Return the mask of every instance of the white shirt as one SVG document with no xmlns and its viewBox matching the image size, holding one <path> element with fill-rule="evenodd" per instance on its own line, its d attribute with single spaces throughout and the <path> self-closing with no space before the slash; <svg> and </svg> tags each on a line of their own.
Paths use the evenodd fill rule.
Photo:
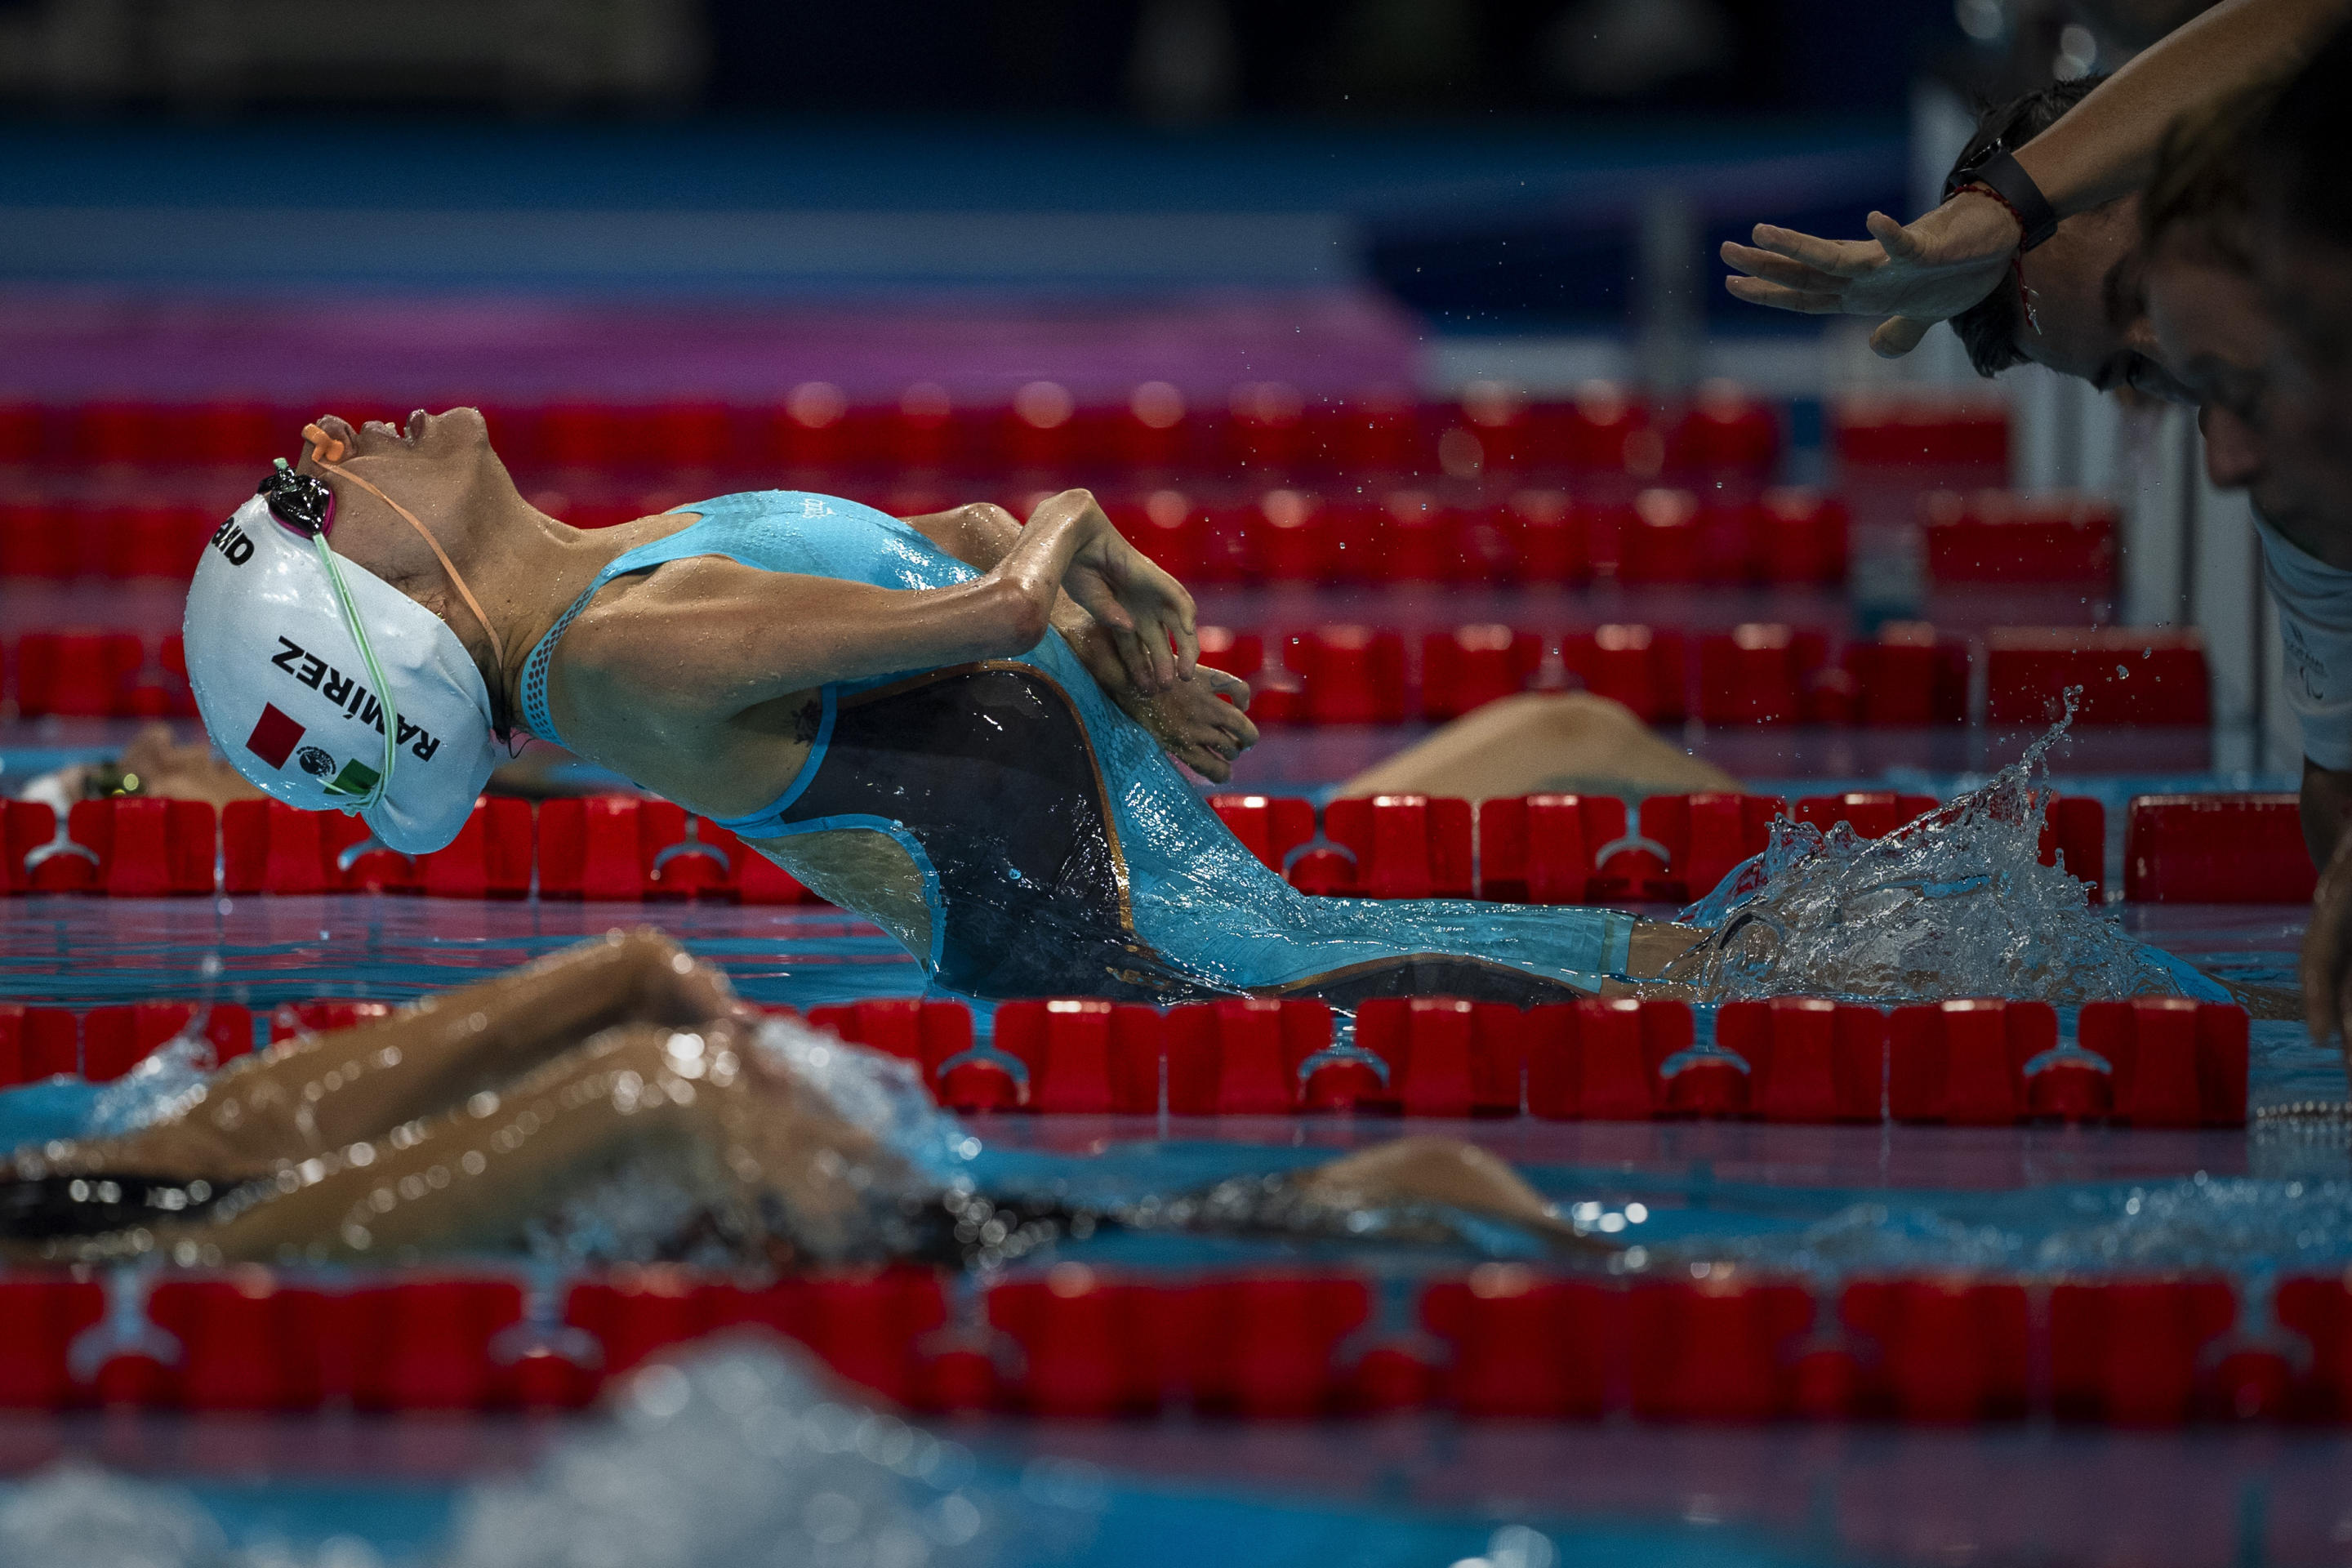
<svg viewBox="0 0 2352 1568">
<path fill-rule="evenodd" d="M 2316 765 L 2331 771 L 2352 771 L 2352 571 L 2326 564 L 2292 544 L 2257 514 L 2254 521 L 2261 541 L 2265 583 L 2277 610 L 2284 647 L 2284 695 L 2301 726 L 2305 754 Z"/>
</svg>

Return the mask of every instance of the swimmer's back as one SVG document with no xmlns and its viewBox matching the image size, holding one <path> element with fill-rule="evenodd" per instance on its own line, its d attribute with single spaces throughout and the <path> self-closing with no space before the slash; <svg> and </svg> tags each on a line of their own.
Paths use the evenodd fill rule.
<svg viewBox="0 0 2352 1568">
<path fill-rule="evenodd" d="M 979 575 L 975 570 L 948 555 L 908 523 L 855 500 L 804 492 L 771 490 L 729 494 L 677 509 L 698 519 L 672 535 L 629 552 L 607 572 L 612 576 L 691 556 L 718 556 L 761 571 L 856 582 L 890 589 L 939 588 Z"/>
</svg>

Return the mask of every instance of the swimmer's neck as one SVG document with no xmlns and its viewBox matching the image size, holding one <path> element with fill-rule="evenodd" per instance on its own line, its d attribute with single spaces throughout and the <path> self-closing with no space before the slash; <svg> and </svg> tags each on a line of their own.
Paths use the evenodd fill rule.
<svg viewBox="0 0 2352 1568">
<path fill-rule="evenodd" d="M 504 692 L 504 712 L 520 714 L 520 675 L 531 651 L 607 565 L 628 551 L 672 534 L 693 521 L 693 513 L 658 513 L 603 529 L 578 529 L 541 510 L 510 489 L 466 511 L 463 522 L 441 543 L 496 627 L 504 667 L 494 654 L 492 642 L 454 594 L 430 591 L 412 595 L 450 625 L 492 690 Z"/>
</svg>

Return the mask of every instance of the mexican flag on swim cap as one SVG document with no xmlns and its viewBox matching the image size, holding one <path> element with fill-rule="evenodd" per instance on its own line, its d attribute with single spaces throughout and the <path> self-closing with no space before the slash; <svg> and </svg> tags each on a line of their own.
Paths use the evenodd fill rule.
<svg viewBox="0 0 2352 1568">
<path fill-rule="evenodd" d="M 323 535 L 326 502 L 310 512 L 293 503 L 294 525 L 273 514 L 269 496 L 300 487 L 323 499 L 316 481 L 281 471 L 218 528 L 203 554 L 189 592 L 184 623 L 185 658 L 195 702 L 215 744 L 256 787 L 299 808 L 358 814 L 384 845 L 406 854 L 424 854 L 446 846 L 461 829 L 496 761 L 488 696 L 477 665 L 444 621 L 370 572 L 328 551 Z"/>
</svg>

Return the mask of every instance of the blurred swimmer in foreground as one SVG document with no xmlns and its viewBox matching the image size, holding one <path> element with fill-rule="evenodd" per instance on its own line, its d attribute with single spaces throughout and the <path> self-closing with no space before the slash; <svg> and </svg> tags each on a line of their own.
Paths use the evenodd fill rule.
<svg viewBox="0 0 2352 1568">
<path fill-rule="evenodd" d="M 11 798 L 49 805 L 62 822 L 75 802 L 131 796 L 204 802 L 217 808 L 235 802 L 268 798 L 205 741 L 180 742 L 169 724 L 156 722 L 146 725 L 113 756 L 89 762 L 70 763 L 10 784 L 5 792 Z M 490 795 L 535 799 L 594 793 L 593 786 L 562 778 L 549 763 L 537 756 L 500 763 L 485 785 Z"/>
<path fill-rule="evenodd" d="M 1655 975 L 1696 933 L 1610 910 L 1304 897 L 1255 860 L 1192 791 L 1168 754 L 1214 778 L 1255 738 L 1234 678 L 1197 666 L 1193 603 L 1180 584 L 1129 545 L 1083 489 L 1051 497 L 1023 524 L 988 504 L 900 521 L 845 500 L 782 491 L 733 495 L 594 532 L 572 529 L 523 501 L 471 408 L 356 429 L 331 416 L 307 428 L 302 464 L 275 472 L 214 538 L 192 583 L 184 627 L 190 680 L 208 731 L 247 780 L 295 806 L 357 812 L 393 849 L 428 852 L 455 837 L 499 752 L 494 739 L 521 727 L 719 822 L 823 895 L 899 939 L 938 985 L 984 997 L 1081 994 L 1155 1002 L 1219 994 L 1313 995 L 1335 1003 L 1432 992 L 1524 1004 L 1623 991 Z"/>
<path fill-rule="evenodd" d="M 152 1256 L 192 1266 L 248 1261 L 348 1261 L 509 1248 L 565 1228 L 567 1208 L 610 1178 L 678 1200 L 625 1243 L 639 1257 L 725 1257 L 773 1263 L 907 1260 L 971 1268 L 1009 1262 L 1055 1242 L 1124 1229 L 1431 1244 L 1477 1242 L 1480 1224 L 1504 1226 L 1528 1247 L 1605 1257 L 1614 1248 L 1576 1230 L 1505 1164 L 1471 1145 L 1431 1137 L 1401 1138 L 1306 1171 L 1233 1178 L 1195 1192 L 1088 1207 L 1047 1195 L 982 1193 L 965 1170 L 972 1146 L 954 1120 L 930 1109 L 906 1066 L 786 1022 L 763 1022 L 736 1000 L 724 976 L 656 934 L 614 934 L 488 981 L 446 993 L 366 1026 L 287 1040 L 181 1091 L 141 1131 L 22 1150 L 0 1173 L 0 1258 L 66 1261 Z"/>
</svg>

